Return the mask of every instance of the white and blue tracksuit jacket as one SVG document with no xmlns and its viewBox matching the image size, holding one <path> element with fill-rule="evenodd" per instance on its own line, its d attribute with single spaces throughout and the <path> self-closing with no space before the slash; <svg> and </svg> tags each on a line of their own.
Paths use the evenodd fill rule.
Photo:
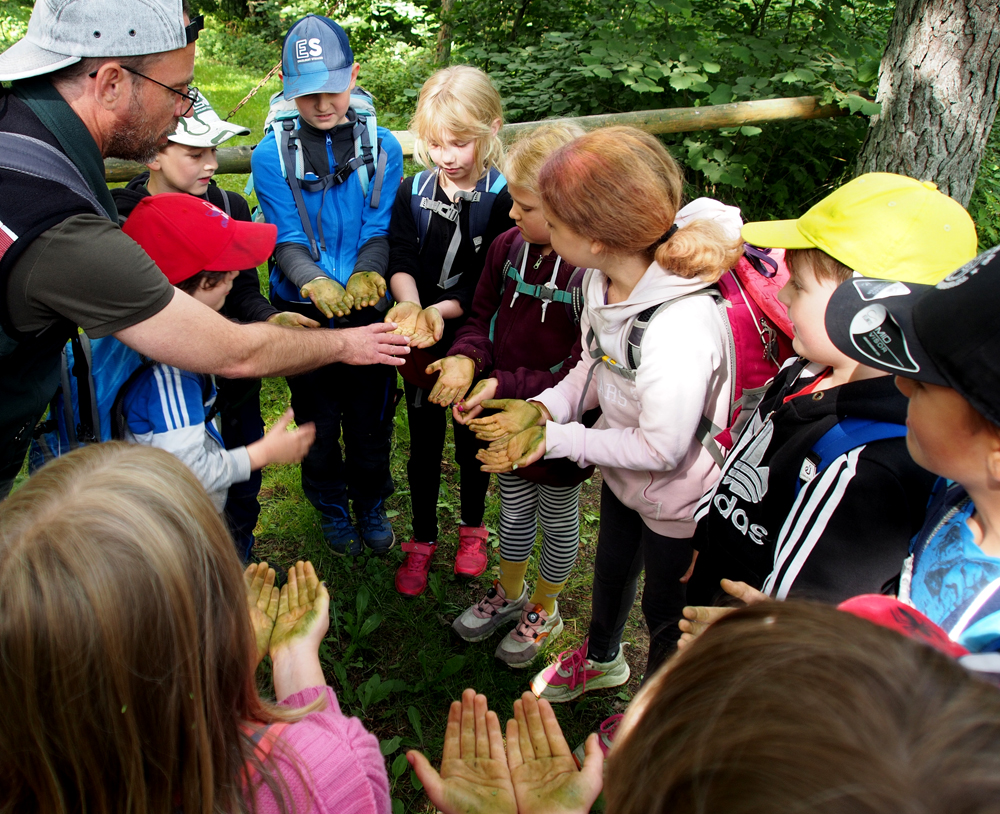
<svg viewBox="0 0 1000 814">
<path fill-rule="evenodd" d="M 206 490 L 219 513 L 223 511 L 230 485 L 247 481 L 251 473 L 250 458 L 246 446 L 227 451 L 219 431 L 207 417 L 216 397 L 216 390 L 211 376 L 193 373 L 160 363 L 154 365 L 137 378 L 123 399 L 123 413 L 128 425 L 127 440 L 167 450 L 189 466 Z"/>
</svg>

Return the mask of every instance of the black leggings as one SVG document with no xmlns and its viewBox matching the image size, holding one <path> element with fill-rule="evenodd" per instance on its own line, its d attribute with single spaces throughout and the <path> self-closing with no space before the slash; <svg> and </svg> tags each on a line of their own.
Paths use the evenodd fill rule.
<svg viewBox="0 0 1000 814">
<path fill-rule="evenodd" d="M 410 456 L 406 466 L 411 495 L 413 533 L 415 540 L 422 542 L 436 542 L 438 534 L 437 507 L 441 476 L 442 459 L 448 418 L 451 416 L 451 407 L 445 408 L 426 400 L 430 391 L 405 383 L 405 390 L 410 438 Z M 468 427 L 454 423 L 455 460 L 459 467 L 460 481 L 461 522 L 470 526 L 482 526 L 486 495 L 490 475 L 481 471 L 482 464 L 475 457 L 477 450 L 487 445 L 478 441 Z"/>
<path fill-rule="evenodd" d="M 588 658 L 598 661 L 609 661 L 617 654 L 626 621 L 636 597 L 638 577 L 645 567 L 645 586 L 642 598 L 642 609 L 651 636 L 645 675 L 647 679 L 674 652 L 680 633 L 677 624 L 686 601 L 685 585 L 679 581 L 690 565 L 693 552 L 691 540 L 671 538 L 657 534 L 647 527 L 638 512 L 625 506 L 604 482 L 602 486 L 600 530 L 595 560 Z"/>
</svg>

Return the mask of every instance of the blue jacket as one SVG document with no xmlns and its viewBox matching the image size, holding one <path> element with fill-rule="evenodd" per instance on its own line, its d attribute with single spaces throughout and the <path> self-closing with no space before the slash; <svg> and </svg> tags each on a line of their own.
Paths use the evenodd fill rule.
<svg viewBox="0 0 1000 814">
<path fill-rule="evenodd" d="M 369 239 L 387 235 L 392 207 L 403 171 L 402 150 L 396 138 L 386 128 L 377 127 L 380 150 L 386 151 L 387 161 L 379 205 L 376 209 L 370 206 L 373 184 L 365 197 L 357 171 L 352 173 L 345 182 L 324 192 L 302 191 L 307 211 L 316 233 L 317 217 L 321 216 L 326 248 L 321 254 L 319 268 L 331 278 L 344 286 L 353 272 L 359 250 Z M 270 131 L 252 152 L 252 168 L 255 189 L 266 219 L 278 227 L 277 243 L 298 243 L 308 248 L 309 243 L 300 221 L 290 187 L 282 174 L 276 132 Z M 275 267 L 270 273 L 273 292 L 288 302 L 307 302 L 300 295 L 298 288 Z M 331 168 L 337 166 L 331 140 L 327 133 L 327 152 Z M 307 168 L 306 178 L 319 177 Z"/>
</svg>

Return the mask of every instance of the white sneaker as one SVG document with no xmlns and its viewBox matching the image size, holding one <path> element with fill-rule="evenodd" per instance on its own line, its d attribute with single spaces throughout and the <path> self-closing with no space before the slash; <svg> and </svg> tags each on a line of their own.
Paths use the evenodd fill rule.
<svg viewBox="0 0 1000 814">
<path fill-rule="evenodd" d="M 561 653 L 556 661 L 535 676 L 531 682 L 531 690 L 537 697 L 546 699 L 553 703 L 566 702 L 576 698 L 588 689 L 594 689 L 618 686 L 627 682 L 630 676 L 630 671 L 621 646 L 616 657 L 608 662 L 598 662 L 587 659 L 588 639 L 579 648 Z"/>
<path fill-rule="evenodd" d="M 557 603 L 550 617 L 540 604 L 524 607 L 519 623 L 506 635 L 497 648 L 495 656 L 512 668 L 525 668 L 537 656 L 541 648 L 557 637 L 564 630 Z"/>
<path fill-rule="evenodd" d="M 517 617 L 528 601 L 528 589 L 525 583 L 520 597 L 514 601 L 508 601 L 500 581 L 496 580 L 481 601 L 470 607 L 454 620 L 452 627 L 458 636 L 468 642 L 478 642 L 487 638 L 501 625 Z"/>
</svg>

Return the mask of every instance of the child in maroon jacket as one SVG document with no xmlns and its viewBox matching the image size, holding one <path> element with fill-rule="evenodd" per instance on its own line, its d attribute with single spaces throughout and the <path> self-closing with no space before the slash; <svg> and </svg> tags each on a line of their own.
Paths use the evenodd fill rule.
<svg viewBox="0 0 1000 814">
<path fill-rule="evenodd" d="M 434 364 L 441 372 L 429 399 L 441 405 L 452 405 L 456 421 L 465 424 L 481 412 L 484 400 L 498 398 L 527 399 L 554 385 L 572 369 L 582 354 L 578 322 L 580 284 L 584 270 L 565 263 L 552 249 L 536 186 L 539 169 L 551 153 L 583 133 L 578 127 L 547 124 L 515 143 L 508 155 L 505 171 L 512 200 L 511 216 L 518 226 L 500 236 L 490 249 L 468 321 L 458 332 L 447 357 Z M 592 473 L 593 467 L 583 469 L 563 458 L 519 472 L 500 474 L 500 577 L 481 599 L 453 622 L 453 628 L 465 641 L 483 641 L 505 622 L 520 616 L 520 621 L 501 642 L 495 656 L 513 668 L 527 667 L 545 641 L 553 639 L 564 629 L 556 600 L 576 560 L 579 541 L 579 497 L 582 482 Z M 523 580 L 535 540 L 538 518 L 544 531 L 539 580 L 532 594 Z M 465 394 L 475 378 L 481 379 L 466 399 Z M 574 287 L 577 291 L 576 313 L 570 300 Z"/>
</svg>

